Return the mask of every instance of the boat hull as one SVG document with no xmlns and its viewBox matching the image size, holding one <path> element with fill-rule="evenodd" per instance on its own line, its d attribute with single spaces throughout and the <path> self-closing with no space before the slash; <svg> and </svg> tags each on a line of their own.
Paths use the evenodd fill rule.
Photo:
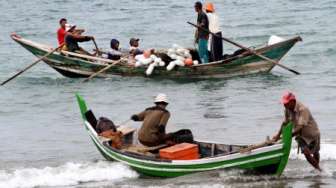
<svg viewBox="0 0 336 188">
<path fill-rule="evenodd" d="M 263 72 L 269 72 L 275 65 L 269 62 L 268 62 L 253 54 L 246 52 L 229 58 L 220 62 L 205 64 L 189 67 L 176 67 L 171 71 L 167 71 L 165 67 L 158 67 L 154 69 L 153 73 L 149 76 L 145 74 L 147 67 L 136 67 L 118 64 L 113 66 L 104 73 L 100 74 L 99 77 L 124 76 L 135 76 L 156 78 L 154 77 L 172 78 L 170 79 L 179 78 L 224 78 L 243 75 L 252 74 Z M 82 77 L 87 77 L 100 70 L 109 64 L 98 62 L 94 62 L 81 58 L 63 55 L 58 52 L 56 52 L 43 59 L 48 65 L 63 75 L 63 76 L 75 78 Z M 291 49 L 296 42 L 301 40 L 300 36 L 262 48 L 256 49 L 256 51 L 269 58 L 278 61 Z M 51 48 L 16 36 L 12 36 L 13 39 L 37 57 L 41 57 L 53 49 Z"/>
<path fill-rule="evenodd" d="M 84 100 L 77 94 L 77 99 L 79 104 L 85 127 L 88 132 L 90 137 L 97 148 L 107 160 L 122 162 L 134 169 L 138 172 L 149 176 L 168 177 L 174 177 L 199 172 L 224 169 L 235 168 L 249 170 L 261 173 L 281 175 L 287 163 L 291 146 L 292 136 L 291 134 L 292 126 L 290 122 L 282 131 L 283 136 L 282 138 L 282 142 L 274 145 L 255 149 L 248 153 L 236 153 L 224 155 L 220 155 L 215 157 L 203 158 L 195 160 L 176 160 L 168 161 L 152 160 L 132 155 L 126 154 L 109 146 L 108 144 L 101 141 L 88 121 L 86 120 L 85 113 L 88 110 Z"/>
</svg>

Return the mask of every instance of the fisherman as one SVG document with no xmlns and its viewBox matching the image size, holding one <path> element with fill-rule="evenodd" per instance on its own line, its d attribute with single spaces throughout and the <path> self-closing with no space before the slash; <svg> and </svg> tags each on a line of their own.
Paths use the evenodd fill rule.
<svg viewBox="0 0 336 188">
<path fill-rule="evenodd" d="M 280 139 L 281 131 L 282 127 L 286 125 L 288 122 L 292 122 L 294 125 L 294 129 L 291 134 L 296 137 L 297 143 L 308 162 L 319 171 L 322 171 L 319 165 L 320 156 L 319 152 L 320 148 L 320 132 L 318 126 L 313 117 L 309 109 L 297 100 L 294 94 L 290 92 L 286 92 L 282 98 L 282 102 L 285 108 L 285 118 L 281 126 L 281 128 L 278 132 L 271 140 L 275 142 Z"/>
<path fill-rule="evenodd" d="M 61 45 L 64 43 L 64 39 L 66 34 L 66 28 L 67 20 L 65 18 L 61 18 L 63 19 L 60 19 L 59 24 L 60 24 L 60 28 L 58 29 L 57 34 L 58 44 Z"/>
<path fill-rule="evenodd" d="M 223 46 L 221 36 L 222 38 L 222 33 L 220 30 L 219 26 L 219 22 L 217 14 L 216 15 L 213 3 L 210 3 L 210 2 L 206 4 L 206 12 L 209 22 L 209 31 L 215 34 L 216 34 L 216 36 L 212 35 L 209 35 L 209 38 L 208 49 L 210 52 L 210 57 L 211 61 L 217 61 L 221 59 L 222 59 L 223 51 Z"/>
<path fill-rule="evenodd" d="M 95 54 L 92 54 L 86 51 L 78 45 L 78 42 L 83 42 L 87 41 L 94 40 L 94 37 L 92 36 L 82 36 L 81 33 L 85 31 L 83 30 L 77 30 L 75 24 L 74 26 L 68 27 L 66 30 L 67 32 L 65 36 L 65 47 L 62 49 L 64 50 L 77 53 L 93 56 L 98 52 L 93 53 Z"/>
<path fill-rule="evenodd" d="M 150 147 L 155 146 L 162 144 L 166 144 L 165 143 L 167 139 L 166 129 L 166 125 L 170 117 L 170 113 L 169 112 L 166 108 L 168 104 L 167 96 L 164 94 L 158 94 L 155 99 L 155 106 L 153 107 L 148 108 L 144 111 L 138 114 L 134 115 L 131 116 L 131 119 L 135 121 L 143 121 L 142 127 L 141 127 L 139 131 L 138 138 L 141 144 L 145 145 Z"/>
<path fill-rule="evenodd" d="M 120 42 L 116 39 L 111 39 L 110 45 L 111 49 L 107 52 L 107 58 L 113 60 L 119 60 L 121 58 L 122 54 L 122 53 L 119 48 L 119 46 Z"/>
<path fill-rule="evenodd" d="M 134 56 L 138 55 L 143 53 L 143 50 L 140 50 L 139 45 L 139 40 L 141 39 L 137 38 L 131 38 L 129 42 L 130 46 L 129 50 L 130 54 L 132 54 Z"/>
<path fill-rule="evenodd" d="M 208 55 L 208 51 L 207 49 L 209 36 L 208 32 L 204 31 L 203 29 L 209 30 L 209 23 L 207 15 L 203 12 L 202 7 L 202 3 L 198 1 L 199 2 L 196 2 L 194 6 L 195 10 L 198 14 L 197 19 L 197 25 L 202 28 L 199 28 L 197 29 L 195 35 L 195 43 L 199 44 L 198 45 L 198 51 L 200 59 L 202 63 L 208 63 L 209 60 Z"/>
</svg>

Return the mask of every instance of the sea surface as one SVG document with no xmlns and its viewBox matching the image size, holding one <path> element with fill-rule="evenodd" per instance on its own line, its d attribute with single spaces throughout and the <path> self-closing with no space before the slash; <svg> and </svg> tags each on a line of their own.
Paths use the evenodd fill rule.
<svg viewBox="0 0 336 188">
<path fill-rule="evenodd" d="M 82 79 L 65 78 L 43 63 L 37 65 L 0 89 L 0 187 L 175 187 L 332 187 L 336 186 L 336 27 L 336 0 L 245 0 L 213 0 L 224 36 L 247 46 L 257 46 L 266 43 L 272 34 L 287 38 L 299 35 L 303 38 L 303 42 L 297 43 L 281 62 L 285 65 L 302 73 L 298 76 L 279 68 L 273 69 L 271 73 L 237 77 L 227 79 L 173 80 L 141 78 L 116 77 L 109 79 L 95 79 L 87 83 L 81 83 Z M 225 170 L 196 174 L 170 179 L 143 177 L 121 163 L 105 161 L 93 144 L 83 126 L 75 99 L 75 92 L 79 92 L 86 100 L 97 116 L 105 116 L 117 123 L 127 120 L 131 115 L 151 106 L 155 95 L 162 92 L 169 96 L 171 117 L 168 127 L 168 132 L 183 128 L 191 128 L 196 138 L 234 144 L 249 144 L 262 142 L 267 135 L 273 135 L 278 129 L 283 119 L 283 108 L 280 102 L 281 95 L 287 90 L 294 91 L 299 100 L 309 107 L 321 130 L 321 159 L 322 173 L 317 172 L 305 161 L 303 156 L 296 154 L 296 146 L 294 142 L 289 162 L 282 177 L 247 175 L 238 170 Z M 108 1 L 40 0 L 29 1 L 19 0 L 0 0 L 0 81 L 4 80 L 34 61 L 35 57 L 8 37 L 13 31 L 27 39 L 57 47 L 56 34 L 59 18 L 66 17 L 68 22 L 86 30 L 86 34 L 95 36 L 99 48 L 108 48 L 110 39 L 115 37 L 121 41 L 121 46 L 127 48 L 130 37 L 139 37 L 141 48 L 168 48 L 175 44 L 187 47 L 193 47 L 193 29 L 186 21 L 195 22 L 194 1 L 186 0 L 112 0 Z M 231 53 L 238 49 L 229 44 L 224 44 L 225 53 Z M 94 48 L 91 41 L 82 45 L 90 51 Z M 132 122 L 127 125 L 137 128 L 142 124 Z"/>
</svg>

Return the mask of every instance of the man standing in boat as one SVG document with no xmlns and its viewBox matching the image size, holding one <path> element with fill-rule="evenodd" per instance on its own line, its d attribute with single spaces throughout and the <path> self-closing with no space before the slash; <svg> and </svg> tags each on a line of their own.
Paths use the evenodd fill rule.
<svg viewBox="0 0 336 188">
<path fill-rule="evenodd" d="M 156 105 L 153 107 L 148 108 L 144 111 L 138 114 L 133 115 L 132 114 L 131 119 L 135 121 L 143 121 L 142 127 L 140 129 L 138 134 L 138 138 L 142 145 L 149 146 L 149 147 L 156 146 L 161 144 L 165 144 L 167 135 L 166 134 L 165 128 L 168 121 L 170 117 L 170 113 L 169 112 L 166 108 L 168 104 L 167 96 L 164 94 L 158 94 L 154 101 Z"/>
<path fill-rule="evenodd" d="M 197 20 L 197 24 L 200 28 L 199 27 L 196 31 L 195 36 L 195 43 L 199 44 L 198 45 L 198 52 L 200 59 L 202 63 L 208 63 L 209 60 L 208 55 L 208 49 L 207 51 L 208 46 L 208 42 L 209 36 L 208 32 L 204 31 L 202 28 L 209 30 L 209 23 L 207 15 L 203 12 L 202 7 L 202 3 L 198 1 L 199 2 L 196 2 L 194 7 L 196 12 L 198 13 Z"/>
<path fill-rule="evenodd" d="M 208 45 L 208 49 L 210 52 L 210 60 L 213 61 L 217 61 L 221 59 L 223 55 L 223 45 L 221 37 L 222 37 L 222 33 L 220 30 L 219 25 L 219 21 L 218 16 L 215 12 L 215 9 L 213 3 L 209 2 L 207 3 L 206 4 L 206 9 L 205 7 L 206 12 L 209 22 L 209 31 L 216 34 L 216 36 L 210 34 L 209 37 Z"/>
<path fill-rule="evenodd" d="M 314 167 L 320 171 L 322 170 L 319 165 L 320 157 L 319 151 L 320 149 L 320 132 L 318 126 L 311 113 L 309 109 L 297 100 L 294 94 L 290 92 L 286 92 L 282 98 L 282 102 L 285 108 L 285 118 L 282 124 L 281 128 L 291 121 L 294 125 L 294 129 L 291 134 L 296 137 L 297 143 L 308 162 Z M 281 129 L 280 129 L 276 135 L 271 139 L 276 142 L 280 139 Z"/>
</svg>

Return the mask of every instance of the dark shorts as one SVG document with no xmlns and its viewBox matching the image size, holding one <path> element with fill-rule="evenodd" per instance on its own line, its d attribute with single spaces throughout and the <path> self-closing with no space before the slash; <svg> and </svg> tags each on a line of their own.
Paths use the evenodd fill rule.
<svg viewBox="0 0 336 188">
<path fill-rule="evenodd" d="M 297 141 L 299 148 L 300 146 L 301 152 L 302 154 L 305 147 L 309 147 L 307 148 L 309 149 L 311 153 L 319 153 L 320 147 L 320 137 L 317 138 L 309 144 L 307 144 L 305 140 L 302 137 L 298 136 L 294 139 Z"/>
</svg>

